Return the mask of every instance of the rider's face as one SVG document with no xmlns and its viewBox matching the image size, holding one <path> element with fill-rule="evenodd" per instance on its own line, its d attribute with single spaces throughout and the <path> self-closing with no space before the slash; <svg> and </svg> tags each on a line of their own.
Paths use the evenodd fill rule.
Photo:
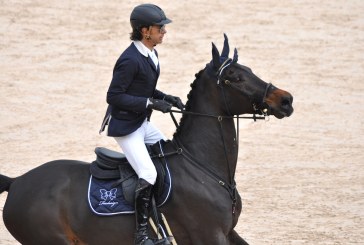
<svg viewBox="0 0 364 245">
<path fill-rule="evenodd" d="M 143 42 L 148 48 L 152 48 L 157 45 L 162 43 L 163 41 L 164 34 L 168 33 L 167 32 L 165 26 L 165 25 L 160 26 L 158 25 L 153 25 L 148 28 L 144 28 L 142 29 L 143 35 Z"/>
</svg>

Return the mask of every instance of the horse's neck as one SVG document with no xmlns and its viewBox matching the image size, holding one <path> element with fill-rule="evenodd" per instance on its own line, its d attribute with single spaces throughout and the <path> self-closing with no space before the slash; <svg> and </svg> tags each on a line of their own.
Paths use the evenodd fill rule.
<svg viewBox="0 0 364 245">
<path fill-rule="evenodd" d="M 182 119 L 180 127 L 176 136 L 185 149 L 201 164 L 207 165 L 218 173 L 221 177 L 228 178 L 232 176 L 236 165 L 238 151 L 236 139 L 236 133 L 233 118 L 224 118 L 220 122 L 217 117 L 213 117 L 198 115 L 191 115 L 185 114 Z M 224 115 L 221 105 L 221 94 L 217 87 L 216 82 L 210 81 L 200 82 L 192 88 L 187 106 L 187 111 L 218 116 Z"/>
<path fill-rule="evenodd" d="M 231 119 L 224 119 L 220 122 L 217 118 L 204 117 L 200 116 L 188 116 L 190 122 L 186 122 L 182 127 L 178 136 L 179 140 L 188 151 L 193 155 L 199 158 L 200 161 L 210 165 L 217 165 L 221 171 L 221 167 L 225 168 L 227 163 L 224 162 L 229 161 L 230 164 L 236 163 L 237 151 L 236 133 L 233 120 Z M 226 161 L 226 155 L 229 157 Z"/>
</svg>

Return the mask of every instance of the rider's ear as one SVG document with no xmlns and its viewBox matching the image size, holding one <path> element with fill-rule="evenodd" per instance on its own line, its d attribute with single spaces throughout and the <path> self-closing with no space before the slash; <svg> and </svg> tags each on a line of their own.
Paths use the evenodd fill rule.
<svg viewBox="0 0 364 245">
<path fill-rule="evenodd" d="M 214 43 L 212 43 L 212 62 L 214 66 L 214 67 L 216 70 L 219 69 L 220 65 L 220 56 L 219 52 Z"/>
</svg>

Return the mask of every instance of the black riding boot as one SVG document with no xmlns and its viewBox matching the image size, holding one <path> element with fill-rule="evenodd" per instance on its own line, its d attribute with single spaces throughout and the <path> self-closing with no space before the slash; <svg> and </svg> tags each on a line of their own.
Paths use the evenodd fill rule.
<svg viewBox="0 0 364 245">
<path fill-rule="evenodd" d="M 135 245 L 154 245 L 153 241 L 148 237 L 148 226 L 149 210 L 151 195 L 151 191 L 153 186 L 144 179 L 139 179 L 135 195 L 135 202 L 136 222 L 136 226 Z"/>
</svg>

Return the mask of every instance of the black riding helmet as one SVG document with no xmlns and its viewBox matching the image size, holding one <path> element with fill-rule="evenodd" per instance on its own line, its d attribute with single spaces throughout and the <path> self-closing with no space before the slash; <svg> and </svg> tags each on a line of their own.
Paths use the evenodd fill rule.
<svg viewBox="0 0 364 245">
<path fill-rule="evenodd" d="M 163 10 L 159 7 L 153 4 L 142 4 L 137 6 L 133 9 L 133 10 L 130 17 L 130 22 L 133 29 L 137 30 L 142 27 L 148 27 L 154 25 L 164 25 L 172 22 L 171 20 L 167 18 Z"/>
</svg>

